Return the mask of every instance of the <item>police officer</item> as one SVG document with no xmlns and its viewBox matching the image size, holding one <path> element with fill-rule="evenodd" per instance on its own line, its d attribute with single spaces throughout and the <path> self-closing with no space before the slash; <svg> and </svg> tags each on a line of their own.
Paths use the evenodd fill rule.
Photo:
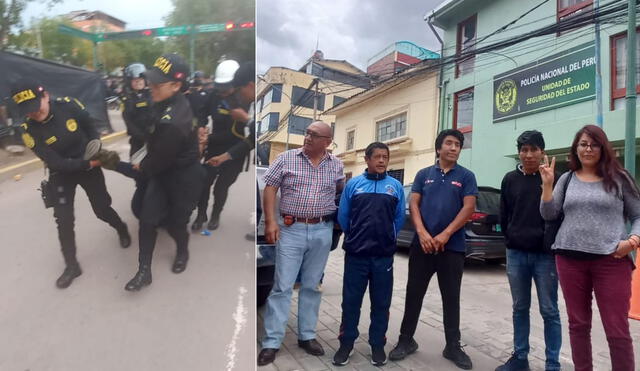
<svg viewBox="0 0 640 371">
<path fill-rule="evenodd" d="M 205 152 L 205 167 L 207 171 L 205 186 L 198 203 L 198 212 L 195 222 L 191 225 L 192 230 L 199 230 L 207 219 L 207 211 L 210 189 L 215 181 L 213 195 L 214 199 L 211 217 L 207 226 L 210 231 L 218 228 L 220 215 L 227 199 L 229 187 L 233 184 L 242 170 L 246 157 L 246 153 L 239 157 L 226 161 L 218 166 L 214 165 L 212 158 L 223 154 L 236 144 L 245 140 L 245 128 L 248 122 L 247 113 L 249 109 L 247 105 L 242 106 L 236 96 L 232 83 L 235 73 L 240 66 L 235 60 L 225 60 L 217 66 L 215 76 L 215 88 L 218 95 L 221 99 L 217 102 L 210 100 L 208 111 L 212 118 L 212 131 L 208 138 L 208 142 Z"/>
<path fill-rule="evenodd" d="M 126 284 L 125 290 L 136 291 L 151 283 L 151 263 L 157 235 L 157 227 L 163 225 L 177 244 L 177 252 L 172 268 L 173 273 L 180 273 L 185 270 L 189 256 L 188 249 L 189 234 L 187 228 L 189 218 L 197 203 L 197 198 L 200 193 L 204 175 L 198 161 L 198 143 L 197 132 L 190 106 L 183 93 L 187 88 L 188 66 L 178 54 L 167 54 L 158 58 L 150 69 L 145 74 L 150 87 L 153 104 L 151 111 L 151 134 L 147 143 L 148 152 L 140 164 L 134 166 L 147 180 L 141 204 L 139 236 L 139 269 L 135 276 Z"/>
<path fill-rule="evenodd" d="M 92 119 L 82 103 L 76 99 L 68 97 L 52 99 L 42 84 L 29 78 L 22 78 L 13 84 L 11 90 L 12 98 L 21 117 L 26 116 L 25 122 L 21 124 L 23 141 L 46 165 L 50 170 L 49 187 L 42 187 L 48 190 L 46 197 L 52 201 L 62 253 L 67 267 L 55 283 L 60 288 L 66 288 L 82 273 L 76 257 L 76 246 L 74 228 L 74 201 L 76 186 L 79 185 L 85 190 L 95 215 L 115 229 L 118 233 L 120 245 L 124 248 L 130 246 L 131 240 L 126 225 L 111 206 L 111 197 L 107 191 L 100 161 L 83 159 L 89 142 L 98 140 L 99 136 Z"/>
<path fill-rule="evenodd" d="M 186 94 L 192 109 L 194 115 L 197 119 L 199 127 L 205 127 L 208 123 L 208 116 L 206 109 L 207 102 L 210 98 L 210 95 L 208 91 L 204 89 L 204 73 L 201 71 L 196 71 L 193 76 L 192 82 L 190 87 Z"/>
<path fill-rule="evenodd" d="M 130 157 L 143 147 L 148 130 L 150 114 L 151 97 L 144 78 L 144 74 L 146 70 L 145 66 L 140 63 L 133 63 L 124 68 L 124 76 L 125 80 L 124 93 L 122 98 L 123 104 L 122 115 L 127 128 L 127 132 L 130 137 Z"/>
</svg>

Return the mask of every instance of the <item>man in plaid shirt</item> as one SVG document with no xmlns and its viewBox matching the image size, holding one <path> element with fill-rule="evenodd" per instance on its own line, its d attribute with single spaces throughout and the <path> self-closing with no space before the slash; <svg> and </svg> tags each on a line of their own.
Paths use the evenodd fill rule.
<svg viewBox="0 0 640 371">
<path fill-rule="evenodd" d="M 265 236 L 268 243 L 276 243 L 276 269 L 273 288 L 268 299 L 264 319 L 265 335 L 261 342 L 263 348 L 258 357 L 258 365 L 265 365 L 273 362 L 285 334 L 294 283 L 299 271 L 301 278 L 298 303 L 298 345 L 311 355 L 319 356 L 324 354 L 323 347 L 314 339 L 321 297 L 318 287 L 329 255 L 332 240 L 333 216 L 336 210 L 334 199 L 336 193 L 344 186 L 343 163 L 326 150 L 332 142 L 332 129 L 327 123 L 316 121 L 307 128 L 303 148 L 283 152 L 271 165 L 264 176 L 266 186 L 263 193 L 265 222 Z M 275 209 L 275 201 L 278 188 L 281 194 L 278 214 Z"/>
</svg>

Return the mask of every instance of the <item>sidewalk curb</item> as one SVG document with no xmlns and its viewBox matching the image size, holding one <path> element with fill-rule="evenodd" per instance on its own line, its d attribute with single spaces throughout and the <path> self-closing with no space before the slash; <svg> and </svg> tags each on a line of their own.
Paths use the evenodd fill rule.
<svg viewBox="0 0 640 371">
<path fill-rule="evenodd" d="M 35 158 L 20 163 L 8 166 L 4 168 L 0 168 L 0 182 L 2 182 L 13 177 L 13 176 L 35 170 L 43 167 L 43 162 L 39 158 Z M 124 131 L 115 132 L 100 138 L 104 145 L 114 141 L 126 136 L 126 130 L 122 130 Z"/>
</svg>

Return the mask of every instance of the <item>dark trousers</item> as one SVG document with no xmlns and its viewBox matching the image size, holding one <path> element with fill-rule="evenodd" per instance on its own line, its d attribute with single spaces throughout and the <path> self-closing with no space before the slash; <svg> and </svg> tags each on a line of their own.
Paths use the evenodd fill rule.
<svg viewBox="0 0 640 371">
<path fill-rule="evenodd" d="M 103 173 L 100 168 L 94 168 L 90 170 L 70 173 L 55 173 L 50 176 L 50 182 L 52 183 L 55 194 L 54 216 L 56 221 L 62 253 L 66 264 L 77 264 L 74 225 L 75 221 L 74 210 L 74 203 L 76 186 L 80 185 L 87 195 L 95 215 L 101 220 L 105 222 L 118 231 L 122 231 L 126 226 L 111 205 L 112 200 L 107 190 Z"/>
<path fill-rule="evenodd" d="M 463 252 L 444 251 L 437 254 L 425 254 L 415 241 L 411 247 L 409 261 L 409 268 L 405 304 L 405 309 L 400 332 L 400 337 L 406 339 L 412 338 L 415 333 L 424 297 L 432 275 L 437 272 L 438 282 L 443 303 L 443 322 L 445 330 L 445 336 L 447 344 L 457 344 L 460 340 L 459 324 L 460 320 L 460 291 L 465 257 Z"/>
<path fill-rule="evenodd" d="M 630 308 L 631 288 L 631 281 L 633 266 L 632 260 L 628 258 L 617 259 L 611 256 L 607 256 L 594 260 L 578 260 L 556 254 L 556 262 L 559 279 L 567 309 L 572 357 L 576 371 L 593 371 L 592 358 L 591 336 L 592 316 L 592 299 L 594 295 L 597 304 L 609 347 L 612 370 L 617 371 L 630 371 L 635 369 L 634 353 L 628 317 Z"/>
<path fill-rule="evenodd" d="M 383 347 L 386 343 L 386 332 L 388 327 L 389 313 L 393 289 L 393 256 L 377 257 L 362 257 L 346 255 L 344 267 L 342 299 L 342 319 L 339 337 L 341 344 L 352 345 L 359 336 L 358 326 L 363 298 L 368 285 L 371 305 L 369 333 L 369 344 L 373 347 Z"/>
<path fill-rule="evenodd" d="M 198 203 L 198 220 L 207 221 L 207 210 L 212 184 L 213 186 L 213 195 L 214 201 L 211 216 L 212 218 L 219 218 L 227 199 L 230 186 L 235 182 L 243 167 L 244 161 L 240 160 L 229 160 L 217 167 L 204 164 L 203 167 L 207 173 L 204 184 L 204 188 L 200 195 L 200 199 Z"/>
<path fill-rule="evenodd" d="M 151 263 L 157 235 L 157 228 L 163 225 L 176 243 L 178 254 L 188 255 L 188 248 L 189 234 L 187 227 L 191 214 L 196 207 L 197 197 L 200 193 L 204 177 L 201 166 L 195 163 L 185 168 L 169 171 L 149 179 L 146 183 L 143 192 L 137 196 L 142 198 L 140 205 L 140 213 L 139 242 L 140 246 L 139 265 L 150 265 Z"/>
</svg>

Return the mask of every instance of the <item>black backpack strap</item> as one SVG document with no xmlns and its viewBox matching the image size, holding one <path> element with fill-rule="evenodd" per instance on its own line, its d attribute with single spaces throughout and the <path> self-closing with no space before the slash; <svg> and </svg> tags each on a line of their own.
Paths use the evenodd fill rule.
<svg viewBox="0 0 640 371">
<path fill-rule="evenodd" d="M 562 199 L 562 206 L 563 208 L 564 204 L 566 197 L 566 193 L 574 171 L 570 170 L 566 173 L 568 173 L 568 178 L 564 184 L 563 186 Z"/>
</svg>

